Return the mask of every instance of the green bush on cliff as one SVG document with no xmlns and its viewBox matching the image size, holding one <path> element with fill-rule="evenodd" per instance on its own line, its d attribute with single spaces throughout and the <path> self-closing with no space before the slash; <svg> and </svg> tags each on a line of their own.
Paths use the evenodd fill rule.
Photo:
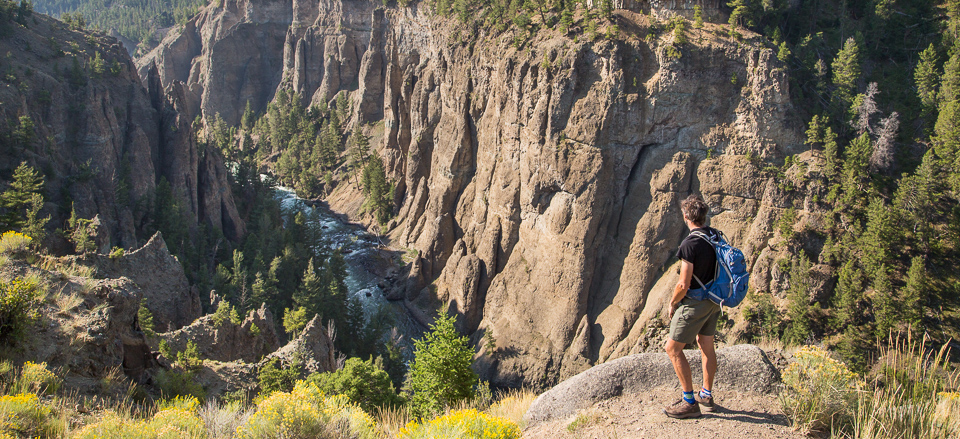
<svg viewBox="0 0 960 439">
<path fill-rule="evenodd" d="M 365 360 L 354 357 L 346 360 L 343 368 L 333 372 L 319 373 L 310 375 L 307 380 L 316 384 L 319 389 L 328 394 L 335 395 L 345 395 L 352 401 L 369 413 L 374 413 L 376 408 L 399 407 L 404 403 L 403 399 L 396 393 L 388 373 L 384 371 L 379 361 Z"/>
</svg>

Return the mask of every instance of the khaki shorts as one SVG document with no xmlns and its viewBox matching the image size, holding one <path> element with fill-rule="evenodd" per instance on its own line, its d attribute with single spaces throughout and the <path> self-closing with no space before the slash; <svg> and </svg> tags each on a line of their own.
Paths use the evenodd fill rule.
<svg viewBox="0 0 960 439">
<path fill-rule="evenodd" d="M 720 306 L 708 299 L 700 301 L 684 297 L 681 302 L 671 321 L 669 336 L 672 340 L 687 344 L 694 344 L 698 335 L 715 336 L 719 316 L 721 310 Z"/>
</svg>

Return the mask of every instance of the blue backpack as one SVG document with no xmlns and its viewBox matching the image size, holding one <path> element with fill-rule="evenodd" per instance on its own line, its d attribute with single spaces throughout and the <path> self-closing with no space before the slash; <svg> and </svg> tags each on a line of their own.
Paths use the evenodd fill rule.
<svg viewBox="0 0 960 439">
<path fill-rule="evenodd" d="M 690 234 L 702 238 L 714 248 L 716 255 L 717 263 L 715 279 L 705 285 L 694 275 L 695 280 L 700 284 L 700 288 L 688 290 L 688 295 L 695 299 L 702 300 L 707 298 L 721 306 L 734 307 L 740 304 L 746 295 L 748 288 L 749 274 L 746 270 L 745 258 L 741 250 L 733 247 L 729 244 L 722 232 L 713 239 L 700 231 L 695 231 Z"/>
</svg>

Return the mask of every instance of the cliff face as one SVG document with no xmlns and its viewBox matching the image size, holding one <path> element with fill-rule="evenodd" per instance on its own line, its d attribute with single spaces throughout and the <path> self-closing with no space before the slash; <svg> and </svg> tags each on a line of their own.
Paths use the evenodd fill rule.
<svg viewBox="0 0 960 439">
<path fill-rule="evenodd" d="M 35 13 L 23 26 L 11 22 L 12 33 L 0 39 L 0 51 L 9 55 L 1 62 L 6 76 L 0 91 L 0 124 L 11 135 L 0 149 L 0 179 L 7 180 L 20 162 L 25 161 L 45 175 L 46 206 L 42 214 L 54 216 L 51 228 L 60 227 L 70 213 L 71 203 L 80 218 L 91 218 L 99 214 L 101 226 L 110 239 L 103 245 L 135 248 L 151 218 L 156 188 L 162 177 L 168 180 L 175 195 L 181 199 L 191 226 L 204 222 L 221 229 L 229 237 L 239 236 L 244 230 L 225 180 L 226 170 L 219 155 L 199 152 L 188 118 L 180 116 L 178 97 L 149 92 L 142 84 L 132 61 L 119 43 L 113 38 L 71 30 L 65 24 Z"/>
<path fill-rule="evenodd" d="M 374 2 L 340 1 L 285 1 L 230 2 L 208 9 L 139 62 L 142 72 L 156 65 L 165 86 L 178 84 L 195 94 L 197 111 L 236 123 L 248 99 L 254 109 L 263 108 L 273 91 L 253 90 L 257 78 L 272 78 L 266 85 L 291 88 L 315 103 L 346 92 L 352 100 L 352 124 L 373 123 L 384 162 L 397 185 L 397 216 L 387 227 L 396 246 L 418 249 L 420 256 L 397 294 L 413 306 L 445 301 L 462 314 L 462 326 L 478 340 L 488 332 L 496 342 L 496 352 L 481 346 L 478 368 L 496 384 L 546 386 L 594 364 L 651 347 L 650 325 L 662 324 L 664 302 L 675 279 L 675 249 L 686 232 L 679 213 L 679 201 L 692 192 L 702 193 L 715 208 L 712 222 L 748 254 L 758 283 L 770 284 L 772 258 L 757 260 L 773 236 L 772 225 L 786 201 L 775 182 L 762 172 L 760 160 L 776 161 L 801 149 L 800 126 L 793 119 L 786 79 L 772 51 L 760 44 L 731 42 L 704 31 L 690 31 L 688 38 L 699 43 L 685 46 L 678 60 L 665 55 L 671 34 L 647 41 L 647 18 L 629 11 L 618 10 L 616 20 L 623 33 L 614 41 L 569 38 L 547 31 L 515 48 L 512 34 L 479 37 L 476 42 L 460 42 L 456 24 L 430 17 L 417 7 L 385 9 Z M 355 215 L 359 190 L 343 183 L 330 198 L 333 207 Z M 283 27 L 282 64 L 274 61 L 278 38 Z"/>
</svg>

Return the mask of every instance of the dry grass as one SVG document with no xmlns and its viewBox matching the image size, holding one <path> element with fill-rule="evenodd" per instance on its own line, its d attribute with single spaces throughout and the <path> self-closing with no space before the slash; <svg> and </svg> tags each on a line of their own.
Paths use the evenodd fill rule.
<svg viewBox="0 0 960 439">
<path fill-rule="evenodd" d="M 64 288 L 62 288 L 52 296 L 53 303 L 57 310 L 59 315 L 66 317 L 70 316 L 75 311 L 76 311 L 83 302 L 83 298 L 76 294 L 65 293 L 63 292 Z"/>
<path fill-rule="evenodd" d="M 579 411 L 574 420 L 568 424 L 566 428 L 568 432 L 574 433 L 578 430 L 589 426 L 598 423 L 602 416 L 601 412 L 594 408 Z"/>
<path fill-rule="evenodd" d="M 410 412 L 406 407 L 383 407 L 377 408 L 373 416 L 381 437 L 391 438 L 398 437 L 400 430 L 408 424 L 412 419 Z"/>
<path fill-rule="evenodd" d="M 62 280 L 66 280 L 70 276 L 87 278 L 91 278 L 95 277 L 96 271 L 95 267 L 78 264 L 74 262 L 66 262 L 54 257 L 44 256 L 39 265 L 41 269 L 51 272 L 55 272 L 59 274 Z"/>
<path fill-rule="evenodd" d="M 237 401 L 223 404 L 219 404 L 214 401 L 208 401 L 199 411 L 199 416 L 204 422 L 209 439 L 228 439 L 233 437 L 239 427 L 245 424 L 253 411 L 245 406 L 242 402 Z"/>
<path fill-rule="evenodd" d="M 491 415 L 508 419 L 520 426 L 521 428 L 525 428 L 523 417 L 538 395 L 529 390 L 525 389 L 512 389 L 501 394 L 499 400 L 486 411 Z"/>
<path fill-rule="evenodd" d="M 935 439 L 960 437 L 960 382 L 960 371 L 950 364 L 947 344 L 938 350 L 931 348 L 929 339 L 925 336 L 918 339 L 911 334 L 901 337 L 892 338 L 875 368 L 873 381 L 865 384 L 865 389 L 859 393 L 851 431 L 840 430 L 847 436 L 859 439 L 875 439 L 893 437 L 908 439 Z"/>
</svg>

